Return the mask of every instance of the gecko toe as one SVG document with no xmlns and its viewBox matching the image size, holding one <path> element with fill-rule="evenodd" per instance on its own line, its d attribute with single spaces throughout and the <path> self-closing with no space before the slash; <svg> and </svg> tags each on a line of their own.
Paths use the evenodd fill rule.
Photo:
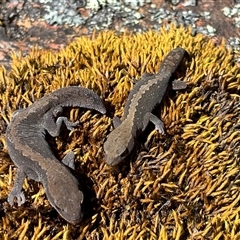
<svg viewBox="0 0 240 240">
<path fill-rule="evenodd" d="M 21 192 L 17 194 L 13 193 L 10 193 L 7 200 L 10 205 L 13 206 L 14 204 L 14 199 L 16 196 L 17 200 L 18 206 L 21 206 L 26 201 L 25 196 L 23 192 Z"/>
<path fill-rule="evenodd" d="M 79 123 L 79 121 L 73 122 L 67 121 L 69 122 L 65 122 L 67 129 L 71 131 L 71 130 L 75 130 L 74 129 Z"/>
<path fill-rule="evenodd" d="M 7 200 L 10 205 L 13 206 L 14 199 L 14 195 L 13 197 L 11 194 L 9 195 Z"/>
<path fill-rule="evenodd" d="M 16 195 L 17 198 L 18 206 L 20 206 L 25 203 L 26 199 L 24 194 L 22 191 L 17 197 Z"/>
</svg>

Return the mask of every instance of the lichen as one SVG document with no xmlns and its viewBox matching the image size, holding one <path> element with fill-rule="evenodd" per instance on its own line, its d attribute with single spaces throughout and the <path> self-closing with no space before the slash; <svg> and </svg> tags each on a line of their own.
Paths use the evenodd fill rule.
<svg viewBox="0 0 240 240">
<path fill-rule="evenodd" d="M 81 37 L 62 50 L 56 53 L 35 48 L 26 58 L 19 53 L 12 54 L 12 66 L 10 72 L 0 67 L 0 118 L 2 151 L 0 165 L 1 202 L 3 206 L 0 233 L 1 238 L 19 239 L 23 236 L 36 239 L 120 239 L 240 239 L 239 201 L 240 197 L 237 178 L 239 170 L 240 140 L 240 68 L 234 64 L 232 52 L 226 48 L 224 40 L 216 46 L 213 40 L 201 35 L 191 36 L 191 29 L 171 27 L 139 34 L 126 33 L 119 35 L 109 31 L 93 34 L 91 38 Z M 6 202 L 7 196 L 13 184 L 15 169 L 8 156 L 5 141 L 5 130 L 14 110 L 27 107 L 37 99 L 54 90 L 69 85 L 80 85 L 95 90 L 103 99 L 108 111 L 106 117 L 93 112 L 76 109 L 70 111 L 69 116 L 72 121 L 80 120 L 80 125 L 72 132 L 63 134 L 50 144 L 60 160 L 70 148 L 75 151 L 76 163 L 85 195 L 85 217 L 79 227 L 68 225 L 52 208 L 46 199 L 41 185 L 33 181 L 26 180 L 24 185 L 27 201 L 22 207 L 10 207 Z M 177 46 L 184 47 L 191 57 L 181 65 L 176 76 L 187 82 L 188 89 L 169 93 L 155 113 L 164 121 L 166 135 L 161 135 L 150 125 L 138 142 L 135 154 L 127 159 L 119 169 L 109 168 L 104 162 L 102 144 L 111 130 L 111 116 L 116 115 L 121 116 L 126 99 L 134 83 L 134 79 L 139 79 L 144 72 L 156 73 L 161 62 L 168 52 Z"/>
</svg>

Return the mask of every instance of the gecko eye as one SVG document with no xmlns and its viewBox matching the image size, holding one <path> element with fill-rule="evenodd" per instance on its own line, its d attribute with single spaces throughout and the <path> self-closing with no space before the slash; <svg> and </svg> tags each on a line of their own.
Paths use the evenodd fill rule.
<svg viewBox="0 0 240 240">
<path fill-rule="evenodd" d="M 120 157 L 122 158 L 126 157 L 129 153 L 129 151 L 127 147 L 123 153 L 121 153 Z"/>
</svg>

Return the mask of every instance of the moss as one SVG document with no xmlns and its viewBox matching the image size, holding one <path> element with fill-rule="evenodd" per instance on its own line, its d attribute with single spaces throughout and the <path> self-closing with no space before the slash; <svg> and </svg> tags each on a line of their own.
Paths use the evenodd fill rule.
<svg viewBox="0 0 240 240">
<path fill-rule="evenodd" d="M 21 236 L 37 239 L 159 239 L 232 239 L 240 237 L 239 204 L 240 197 L 237 176 L 239 171 L 238 162 L 240 150 L 240 100 L 240 69 L 233 61 L 231 50 L 227 50 L 223 41 L 216 46 L 213 41 L 202 35 L 191 36 L 191 29 L 177 28 L 171 25 L 170 29 L 163 28 L 158 32 L 150 31 L 140 34 L 126 33 L 120 36 L 112 32 L 102 32 L 89 38 L 81 37 L 57 53 L 36 49 L 24 58 L 21 53 L 12 55 L 12 67 L 10 71 L 0 68 L 1 113 L 0 117 L 2 150 L 4 154 L 0 167 L 1 198 L 4 208 L 0 233 L 1 237 L 16 239 Z M 6 202 L 7 195 L 12 187 L 13 181 L 12 165 L 7 153 L 5 142 L 5 128 L 14 110 L 28 106 L 35 100 L 54 90 L 69 85 L 80 85 L 93 89 L 103 98 L 108 109 L 108 116 L 101 116 L 89 111 L 71 110 L 69 116 L 72 121 L 81 120 L 77 129 L 56 139 L 56 143 L 51 144 L 60 159 L 69 149 L 73 149 L 76 155 L 77 169 L 84 178 L 86 206 L 85 217 L 80 226 L 69 226 L 48 204 L 40 184 L 33 181 L 25 181 L 24 189 L 27 196 L 27 202 L 20 208 L 12 208 Z M 129 92 L 133 86 L 133 78 L 139 79 L 144 72 L 156 72 L 162 60 L 167 53 L 178 45 L 184 48 L 190 53 L 190 59 L 183 63 L 176 75 L 188 83 L 188 88 L 175 94 L 170 92 L 156 112 L 164 121 L 167 135 L 162 136 L 150 126 L 144 135 L 144 140 L 140 140 L 133 159 L 128 158 L 121 169 L 112 169 L 105 165 L 103 158 L 102 145 L 107 135 L 111 130 L 111 116 L 116 115 L 122 116 L 123 107 Z"/>
</svg>

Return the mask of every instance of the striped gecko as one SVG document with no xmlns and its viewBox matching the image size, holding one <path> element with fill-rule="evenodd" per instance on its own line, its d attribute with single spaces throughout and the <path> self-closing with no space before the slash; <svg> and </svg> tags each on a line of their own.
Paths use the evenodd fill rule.
<svg viewBox="0 0 240 240">
<path fill-rule="evenodd" d="M 149 74 L 147 73 L 143 74 L 142 79 L 137 82 L 128 97 L 124 110 L 124 114 L 121 121 L 116 116 L 113 120 L 114 127 L 116 127 L 108 136 L 104 144 L 105 160 L 107 164 L 112 166 L 116 165 L 126 158 L 133 149 L 135 144 L 136 138 L 140 132 L 143 132 L 146 128 L 149 122 L 152 122 L 160 133 L 164 134 L 164 124 L 159 118 L 151 113 L 156 106 L 161 103 L 163 97 L 171 81 L 173 90 L 186 89 L 186 83 L 178 80 L 170 81 L 171 77 L 178 67 L 184 57 L 188 53 L 184 49 L 178 47 L 169 52 L 162 62 L 159 70 L 157 74 Z"/>
</svg>

